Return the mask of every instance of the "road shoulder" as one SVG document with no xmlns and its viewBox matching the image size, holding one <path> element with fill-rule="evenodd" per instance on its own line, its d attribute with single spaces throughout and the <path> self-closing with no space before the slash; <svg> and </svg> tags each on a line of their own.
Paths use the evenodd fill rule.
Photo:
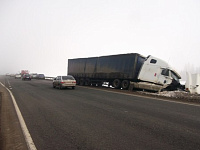
<svg viewBox="0 0 200 150">
<path fill-rule="evenodd" d="M 0 85 L 0 148 L 3 150 L 9 150 L 13 149 L 18 150 L 26 150 L 28 149 L 26 144 L 22 130 L 16 113 L 12 100 L 10 95 L 6 89 Z"/>
</svg>

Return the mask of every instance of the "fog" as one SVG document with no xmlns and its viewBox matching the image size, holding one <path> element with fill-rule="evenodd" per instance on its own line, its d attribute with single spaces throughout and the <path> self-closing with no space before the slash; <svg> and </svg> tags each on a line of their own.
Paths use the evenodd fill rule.
<svg viewBox="0 0 200 150">
<path fill-rule="evenodd" d="M 10 1 L 2 0 L 0 2 L 0 74 L 11 73 L 17 73 L 24 69 L 34 73 L 43 73 L 48 76 L 64 75 L 67 74 L 67 62 L 69 58 L 77 58 L 129 53 L 139 53 L 145 56 L 151 55 L 163 59 L 176 69 L 179 73 L 186 70 L 186 66 L 193 66 L 194 70 L 193 73 L 197 72 L 200 65 L 200 4 L 199 0 L 131 0 L 75 0 L 71 1 L 67 0 L 20 0 L 22 1 L 14 0 Z"/>
</svg>

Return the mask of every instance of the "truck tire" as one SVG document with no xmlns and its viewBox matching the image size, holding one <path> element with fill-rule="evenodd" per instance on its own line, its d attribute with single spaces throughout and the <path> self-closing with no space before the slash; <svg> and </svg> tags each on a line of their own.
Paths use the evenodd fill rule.
<svg viewBox="0 0 200 150">
<path fill-rule="evenodd" d="M 129 85 L 130 85 L 130 81 L 127 80 L 123 80 L 122 83 L 121 87 L 122 85 L 122 89 L 128 89 Z"/>
<path fill-rule="evenodd" d="M 119 79 L 115 79 L 113 82 L 113 87 L 117 89 L 121 88 L 121 81 Z"/>
</svg>

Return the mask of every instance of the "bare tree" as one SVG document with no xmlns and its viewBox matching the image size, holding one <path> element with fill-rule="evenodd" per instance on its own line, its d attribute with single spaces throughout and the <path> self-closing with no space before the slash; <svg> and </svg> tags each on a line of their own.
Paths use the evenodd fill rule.
<svg viewBox="0 0 200 150">
<path fill-rule="evenodd" d="M 184 69 L 180 71 L 180 74 L 182 78 L 182 80 L 186 81 L 187 78 L 186 73 L 187 72 L 191 73 L 192 74 L 200 73 L 200 66 L 196 67 L 192 64 L 188 63 L 186 65 L 185 63 Z"/>
</svg>

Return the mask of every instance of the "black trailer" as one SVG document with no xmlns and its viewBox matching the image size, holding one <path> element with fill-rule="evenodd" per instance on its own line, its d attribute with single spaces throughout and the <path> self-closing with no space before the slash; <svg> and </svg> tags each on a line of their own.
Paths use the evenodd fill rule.
<svg viewBox="0 0 200 150">
<path fill-rule="evenodd" d="M 137 53 L 131 53 L 129 54 L 125 54 L 115 55 L 96 57 L 85 58 L 69 59 L 68 62 L 68 74 L 74 76 L 76 80 L 78 85 L 102 85 L 103 82 L 109 82 L 109 84 L 116 88 L 120 88 L 127 89 L 129 86 L 130 81 L 132 81 L 136 82 L 137 80 L 138 75 L 143 64 L 146 58 L 146 57 L 143 56 Z"/>
</svg>

